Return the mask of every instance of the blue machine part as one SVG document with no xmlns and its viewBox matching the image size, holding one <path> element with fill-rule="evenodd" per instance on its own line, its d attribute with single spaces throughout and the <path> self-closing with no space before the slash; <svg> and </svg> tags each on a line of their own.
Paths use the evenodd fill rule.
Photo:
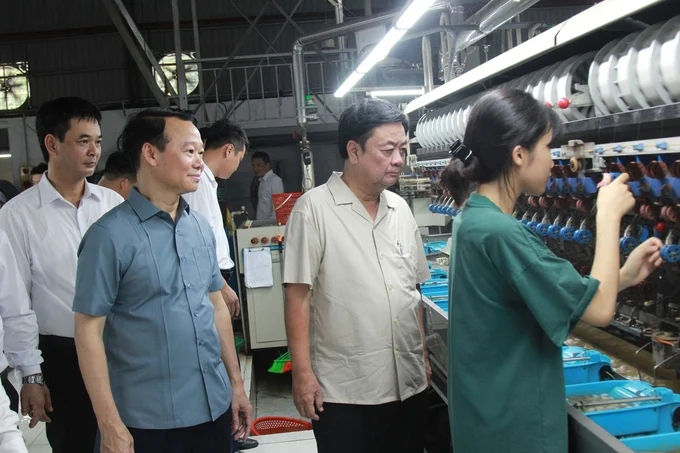
<svg viewBox="0 0 680 453">
<path fill-rule="evenodd" d="M 564 369 L 565 385 L 571 385 L 602 381 L 601 373 L 603 369 L 607 371 L 611 370 L 611 359 L 607 356 L 595 350 L 586 350 L 585 348 L 573 346 L 562 346 L 563 365 Z"/>
<path fill-rule="evenodd" d="M 533 221 L 529 221 L 526 225 L 530 230 L 535 231 L 536 231 L 536 227 L 538 226 L 539 222 Z"/>
<path fill-rule="evenodd" d="M 662 181 L 658 179 L 647 177 L 643 177 L 640 183 L 640 190 L 643 194 L 658 198 L 660 197 L 663 190 Z"/>
<path fill-rule="evenodd" d="M 551 227 L 551 224 L 543 223 L 539 223 L 536 227 L 536 232 L 541 236 L 548 236 L 549 232 L 549 228 Z"/>
<path fill-rule="evenodd" d="M 622 237 L 620 240 L 620 248 L 623 254 L 630 254 L 641 242 L 636 238 L 631 236 L 632 237 Z"/>
<path fill-rule="evenodd" d="M 664 190 L 664 196 L 671 198 L 677 202 L 680 198 L 680 179 L 673 177 L 669 177 L 664 180 L 663 192 Z"/>
<path fill-rule="evenodd" d="M 680 447 L 680 432 L 675 432 L 673 433 L 659 434 L 621 439 L 622 443 L 637 453 L 653 453 L 676 452 Z"/>
<path fill-rule="evenodd" d="M 582 244 L 586 245 L 591 243 L 593 239 L 593 235 L 592 234 L 589 230 L 585 229 L 580 229 L 575 232 L 574 236 L 574 240 L 581 244 Z"/>
<path fill-rule="evenodd" d="M 424 244 L 424 250 L 426 255 L 429 255 L 441 253 L 442 251 L 446 246 L 447 242 L 445 241 L 436 241 L 434 242 L 429 242 Z"/>
<path fill-rule="evenodd" d="M 663 260 L 670 263 L 676 263 L 680 262 L 680 246 L 675 244 L 668 244 L 663 246 L 662 247 L 660 252 Z"/>
<path fill-rule="evenodd" d="M 548 230 L 549 236 L 557 240 L 560 236 L 560 232 L 562 228 L 562 226 L 558 225 L 551 225 Z"/>
<path fill-rule="evenodd" d="M 560 230 L 560 237 L 565 240 L 570 241 L 574 239 L 575 231 L 575 229 L 571 227 L 565 227 Z"/>
<path fill-rule="evenodd" d="M 628 184 L 631 191 L 635 197 L 640 197 L 641 195 L 641 182 L 639 181 L 629 181 Z"/>
<path fill-rule="evenodd" d="M 680 396 L 665 388 L 653 386 L 645 382 L 639 381 L 615 380 L 573 385 L 566 387 L 566 397 L 573 405 L 583 398 L 584 402 L 596 400 L 618 400 L 616 404 L 611 405 L 593 406 L 586 409 L 585 414 L 604 429 L 614 436 L 624 436 L 646 434 L 657 434 L 670 433 L 675 431 L 673 420 L 674 412 L 680 408 Z M 633 401 L 632 398 L 656 397 L 660 399 L 649 401 Z M 631 403 L 625 403 L 628 398 Z"/>
</svg>

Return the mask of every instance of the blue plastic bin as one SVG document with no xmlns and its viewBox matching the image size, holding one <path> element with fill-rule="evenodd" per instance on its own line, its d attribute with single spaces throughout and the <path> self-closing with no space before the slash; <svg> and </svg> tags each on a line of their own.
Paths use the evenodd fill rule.
<svg viewBox="0 0 680 453">
<path fill-rule="evenodd" d="M 607 356 L 595 350 L 586 350 L 585 348 L 574 346 L 563 346 L 562 350 L 565 384 L 566 386 L 601 381 L 603 372 L 611 369 L 611 359 Z"/>
</svg>

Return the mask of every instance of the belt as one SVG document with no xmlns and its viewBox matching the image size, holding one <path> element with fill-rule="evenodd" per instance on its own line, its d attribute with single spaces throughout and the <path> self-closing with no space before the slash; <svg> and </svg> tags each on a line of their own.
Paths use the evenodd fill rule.
<svg viewBox="0 0 680 453">
<path fill-rule="evenodd" d="M 226 281 L 229 281 L 233 273 L 233 268 L 226 270 L 222 270 L 221 273 L 223 277 Z"/>
</svg>

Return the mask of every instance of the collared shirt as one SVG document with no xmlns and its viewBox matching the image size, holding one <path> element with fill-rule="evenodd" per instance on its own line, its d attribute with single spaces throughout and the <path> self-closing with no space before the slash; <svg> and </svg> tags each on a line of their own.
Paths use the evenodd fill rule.
<svg viewBox="0 0 680 453">
<path fill-rule="evenodd" d="M 112 190 L 95 185 L 86 183 L 83 197 L 78 207 L 65 200 L 51 184 L 46 174 L 39 183 L 15 197 L 0 210 L 0 228 L 6 232 L 15 254 L 18 268 L 37 318 L 40 334 L 73 338 L 74 334 L 74 323 L 72 304 L 75 290 L 77 250 L 82 238 L 90 226 L 104 214 L 122 202 L 123 198 Z"/>
<path fill-rule="evenodd" d="M 5 354 L 0 354 L 0 372 L 8 366 L 8 362 L 25 376 L 40 373 L 42 360 L 41 352 L 38 348 L 38 327 L 35 313 L 31 310 L 29 298 L 16 265 L 16 260 L 13 250 L 5 233 L 0 229 L 0 351 L 4 350 Z"/>
<path fill-rule="evenodd" d="M 258 198 L 256 219 L 259 220 L 275 219 L 275 209 L 273 205 L 272 195 L 278 193 L 283 193 L 284 191 L 282 179 L 271 170 L 269 170 L 260 180 L 258 191 Z"/>
<path fill-rule="evenodd" d="M 84 314 L 107 317 L 103 338 L 106 351 L 112 393 L 123 422 L 129 427 L 144 429 L 172 429 L 193 426 L 215 420 L 226 412 L 230 405 L 232 392 L 221 356 L 220 342 L 214 321 L 214 310 L 208 294 L 221 290 L 223 282 L 217 262 L 214 236 L 206 219 L 192 212 L 181 197 L 176 222 L 133 188 L 128 200 L 103 217 L 90 228 L 79 249 L 77 282 L 73 310 Z"/>
<path fill-rule="evenodd" d="M 390 191 L 381 192 L 377 217 L 373 220 L 362 204 L 337 174 L 333 174 L 327 183 L 304 194 L 296 203 L 286 227 L 286 245 L 284 253 L 284 283 L 305 284 L 312 286 L 310 314 L 310 353 L 313 369 L 322 389 L 325 402 L 353 404 L 379 404 L 406 399 L 423 391 L 427 385 L 418 315 L 421 296 L 416 285 L 429 279 L 429 271 L 418 227 L 405 200 Z"/>
<path fill-rule="evenodd" d="M 219 204 L 217 197 L 217 192 L 218 184 L 212 172 L 206 164 L 196 191 L 184 194 L 183 197 L 193 211 L 205 217 L 209 222 L 215 236 L 217 247 L 217 256 L 220 269 L 227 270 L 234 268 L 234 263 L 231 259 L 229 246 L 221 210 Z"/>
</svg>

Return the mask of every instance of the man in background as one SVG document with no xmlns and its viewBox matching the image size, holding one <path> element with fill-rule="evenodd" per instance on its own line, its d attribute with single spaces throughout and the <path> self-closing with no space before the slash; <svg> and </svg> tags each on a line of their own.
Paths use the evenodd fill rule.
<svg viewBox="0 0 680 453">
<path fill-rule="evenodd" d="M 98 185 L 115 191 L 125 199 L 129 197 L 130 191 L 136 182 L 136 175 L 134 165 L 130 160 L 128 156 L 121 151 L 116 151 L 108 156 L 103 173 Z"/>
<path fill-rule="evenodd" d="M 92 407 L 80 372 L 74 339 L 74 319 L 72 308 L 75 291 L 77 257 L 76 252 L 85 233 L 97 219 L 124 200 L 118 194 L 87 182 L 86 178 L 94 173 L 101 154 L 101 114 L 95 106 L 83 99 L 71 97 L 48 101 L 39 108 L 36 118 L 36 131 L 43 156 L 49 168 L 39 183 L 13 198 L 0 211 L 0 229 L 4 230 L 15 254 L 17 265 L 37 319 L 39 334 L 39 347 L 44 359 L 42 373 L 23 377 L 23 383 L 39 384 L 46 394 L 48 383 L 54 410 L 50 415 L 51 421 L 46 427 L 47 437 L 54 453 L 93 453 L 97 426 Z M 38 335 L 34 326 L 25 325 L 25 335 Z"/>
<path fill-rule="evenodd" d="M 251 159 L 252 169 L 259 182 L 258 190 L 258 198 L 256 210 L 256 220 L 264 220 L 275 219 L 275 208 L 273 205 L 272 194 L 283 193 L 284 189 L 282 180 L 279 176 L 275 174 L 271 168 L 270 157 L 267 153 L 260 151 L 253 154 Z"/>
<path fill-rule="evenodd" d="M 32 169 L 30 173 L 32 185 L 37 185 L 40 181 L 43 175 L 47 170 L 48 167 L 46 163 L 41 163 L 32 168 Z"/>
</svg>

